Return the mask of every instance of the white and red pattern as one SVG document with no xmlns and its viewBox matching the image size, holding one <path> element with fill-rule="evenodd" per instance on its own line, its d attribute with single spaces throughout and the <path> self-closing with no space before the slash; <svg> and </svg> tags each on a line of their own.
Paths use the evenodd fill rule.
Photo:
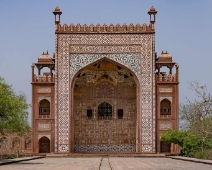
<svg viewBox="0 0 212 170">
<path fill-rule="evenodd" d="M 137 77 L 140 83 L 140 87 L 141 109 L 140 113 L 141 117 L 141 148 L 142 152 L 155 152 L 155 78 L 154 74 L 155 70 L 154 57 L 154 34 L 56 34 L 56 40 L 58 43 L 55 44 L 56 48 L 55 67 L 55 122 L 59 122 L 55 127 L 55 151 L 60 153 L 65 152 L 69 152 L 70 148 L 69 134 L 70 128 L 70 115 L 69 117 L 70 109 L 70 83 L 75 74 L 82 68 L 104 57 L 108 58 L 129 68 Z M 96 48 L 99 54 L 71 54 L 70 47 L 71 44 L 79 44 L 82 46 L 88 44 L 98 46 L 104 45 L 123 46 L 134 44 L 141 46 L 141 52 L 138 53 L 137 48 L 133 48 L 137 51 L 133 51 L 132 49 L 131 53 L 119 52 L 115 54 L 100 54 L 99 50 L 106 50 L 103 48 Z M 91 47 L 85 50 L 93 49 Z"/>
</svg>

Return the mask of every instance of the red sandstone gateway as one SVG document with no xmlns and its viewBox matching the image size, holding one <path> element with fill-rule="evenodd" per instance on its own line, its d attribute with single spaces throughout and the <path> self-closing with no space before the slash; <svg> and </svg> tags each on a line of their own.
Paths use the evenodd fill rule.
<svg viewBox="0 0 212 170">
<path fill-rule="evenodd" d="M 155 19 L 157 12 L 153 6 L 148 13 L 150 16 L 150 24 L 122 25 L 90 25 L 60 25 L 60 16 L 62 13 L 57 6 L 53 12 L 55 16 L 55 52 L 52 59 L 47 52 L 42 54 L 38 59 L 38 62 L 32 65 L 32 129 L 33 133 L 32 148 L 32 153 L 71 153 L 75 152 L 86 153 L 155 153 L 168 152 L 174 153 L 178 151 L 177 145 L 170 145 L 166 143 L 160 142 L 160 134 L 169 129 L 178 129 L 178 64 L 174 63 L 171 56 L 165 51 L 157 58 L 155 51 Z M 48 67 L 50 71 L 41 75 L 41 71 L 44 67 Z M 168 68 L 169 72 L 163 72 L 161 68 L 165 66 Z M 38 69 L 38 74 L 35 74 L 34 67 Z M 176 70 L 174 75 L 172 71 L 174 65 Z"/>
</svg>

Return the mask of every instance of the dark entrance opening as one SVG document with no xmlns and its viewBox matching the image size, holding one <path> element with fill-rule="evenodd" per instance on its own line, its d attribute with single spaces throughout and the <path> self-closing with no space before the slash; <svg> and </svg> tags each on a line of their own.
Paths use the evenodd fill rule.
<svg viewBox="0 0 212 170">
<path fill-rule="evenodd" d="M 39 153 L 50 153 L 50 140 L 46 137 L 42 137 L 39 141 Z"/>
<path fill-rule="evenodd" d="M 160 152 L 171 152 L 171 144 L 166 142 L 160 142 Z"/>
</svg>

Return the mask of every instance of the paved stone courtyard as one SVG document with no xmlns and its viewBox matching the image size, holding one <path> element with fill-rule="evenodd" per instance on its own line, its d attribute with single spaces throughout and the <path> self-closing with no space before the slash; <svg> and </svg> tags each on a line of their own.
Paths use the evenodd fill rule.
<svg viewBox="0 0 212 170">
<path fill-rule="evenodd" d="M 0 170 L 56 170 L 109 170 L 111 169 L 116 170 L 183 170 L 181 169 L 190 170 L 208 170 L 212 169 L 212 165 L 210 165 L 199 163 L 190 162 L 188 161 L 176 160 L 168 158 L 115 158 L 111 157 L 113 158 L 77 158 L 45 158 L 28 161 L 18 162 L 20 163 L 15 163 L 7 165 L 0 166 Z"/>
</svg>

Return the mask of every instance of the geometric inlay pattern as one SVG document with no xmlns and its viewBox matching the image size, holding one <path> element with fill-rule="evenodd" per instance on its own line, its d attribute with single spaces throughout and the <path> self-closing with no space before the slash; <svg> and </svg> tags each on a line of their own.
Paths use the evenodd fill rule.
<svg viewBox="0 0 212 170">
<path fill-rule="evenodd" d="M 111 53 L 115 54 L 124 53 L 140 53 L 141 51 L 141 46 L 139 45 L 97 45 L 70 45 L 70 53 L 79 54 L 77 53 L 81 54 L 96 53 L 96 54 L 100 53 Z"/>
<path fill-rule="evenodd" d="M 57 154 L 58 150 L 58 122 L 57 124 L 58 118 L 58 82 L 57 84 L 58 80 L 58 52 L 57 54 L 58 46 L 58 36 L 56 33 L 55 38 L 55 84 L 54 88 L 55 86 L 55 92 L 54 90 L 55 94 L 54 93 L 55 97 L 55 121 L 56 121 L 55 124 L 55 151 Z"/>
<path fill-rule="evenodd" d="M 72 80 L 73 76 L 82 68 L 100 59 L 104 58 L 108 58 L 127 67 L 131 70 L 137 75 L 138 79 L 140 79 L 140 58 L 140 54 L 71 54 L 70 57 L 70 80 Z"/>
<path fill-rule="evenodd" d="M 74 140 L 75 152 L 131 152 L 136 151 L 136 136 L 137 110 L 136 103 L 137 105 L 136 88 L 137 84 L 135 80 L 135 76 L 132 75 L 131 71 L 120 66 L 113 62 L 106 59 L 103 59 L 96 63 L 88 66 L 81 71 L 74 80 L 73 107 L 72 122 L 74 125 Z M 100 106 L 106 102 L 110 107 L 104 109 Z M 91 111 L 89 117 L 87 110 Z M 122 110 L 122 116 L 120 116 L 120 110 Z M 111 113 L 109 114 L 103 114 L 105 113 Z"/>
<path fill-rule="evenodd" d="M 101 152 L 99 153 L 104 152 L 102 153 L 111 152 L 109 153 L 114 152 L 122 152 L 127 153 L 127 152 L 131 153 L 135 152 L 135 144 L 123 144 L 119 145 L 115 144 L 103 144 L 87 145 L 79 144 L 75 144 L 74 147 L 74 152 L 84 152 L 82 153 L 89 152 L 87 153 L 92 152 L 92 153 L 95 152 L 96 153 Z"/>
<path fill-rule="evenodd" d="M 55 68 L 55 94 L 56 98 L 55 121 L 59 123 L 55 126 L 55 134 L 58 134 L 55 145 L 56 146 L 55 150 L 61 153 L 70 151 L 69 130 L 70 132 L 70 99 L 72 94 L 70 94 L 70 86 L 71 80 L 78 70 L 95 61 L 104 57 L 109 58 L 127 67 L 135 73 L 140 83 L 140 92 L 139 96 L 140 100 L 140 116 L 141 120 L 139 121 L 141 125 L 140 133 L 141 149 L 142 152 L 155 152 L 155 111 L 154 107 L 155 93 L 155 74 L 154 76 L 155 68 L 154 64 L 155 60 L 153 55 L 154 49 L 154 34 L 131 34 L 127 33 L 119 34 L 69 34 L 57 34 L 56 55 L 55 66 L 58 68 Z M 129 45 L 133 44 L 140 45 L 140 50 L 139 55 L 132 52 L 130 54 L 122 52 L 115 54 L 105 53 L 107 54 L 71 54 L 70 47 L 73 44 L 85 45 L 89 44 L 98 46 L 99 45 Z M 89 57 L 97 57 L 94 59 L 89 59 Z M 80 62 L 80 66 L 75 66 Z"/>
<path fill-rule="evenodd" d="M 159 127 L 160 130 L 163 130 L 172 129 L 172 122 L 160 122 Z"/>
</svg>

